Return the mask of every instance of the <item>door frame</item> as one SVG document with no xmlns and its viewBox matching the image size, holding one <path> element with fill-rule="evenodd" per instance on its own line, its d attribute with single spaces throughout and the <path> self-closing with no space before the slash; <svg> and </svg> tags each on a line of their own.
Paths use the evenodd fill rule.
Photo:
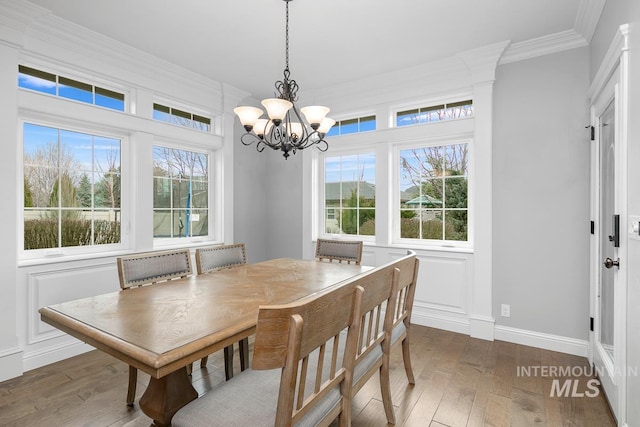
<svg viewBox="0 0 640 427">
<path fill-rule="evenodd" d="M 590 314 L 593 319 L 594 330 L 590 332 L 588 356 L 590 362 L 593 366 L 597 353 L 597 339 L 599 332 L 599 318 L 598 293 L 599 275 L 603 260 L 600 259 L 600 224 L 608 219 L 599 217 L 600 150 L 599 117 L 611 101 L 615 101 L 615 149 L 616 161 L 615 184 L 616 188 L 615 203 L 616 213 L 620 215 L 620 245 L 618 249 L 620 268 L 615 274 L 614 319 L 614 366 L 604 366 L 613 381 L 609 386 L 613 387 L 615 407 L 612 407 L 619 425 L 624 426 L 626 422 L 626 369 L 627 269 L 628 223 L 627 200 L 627 153 L 629 53 L 628 48 L 628 39 L 629 25 L 620 26 L 594 79 L 588 93 L 590 101 L 590 123 L 594 130 L 591 146 L 591 167 L 590 176 L 591 198 L 591 217 L 595 223 L 594 231 L 591 236 L 590 255 Z M 601 376 L 601 381 L 607 380 Z"/>
</svg>

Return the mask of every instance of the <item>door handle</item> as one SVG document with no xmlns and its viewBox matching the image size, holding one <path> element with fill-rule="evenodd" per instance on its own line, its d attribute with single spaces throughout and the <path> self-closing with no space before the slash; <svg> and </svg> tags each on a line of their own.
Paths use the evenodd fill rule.
<svg viewBox="0 0 640 427">
<path fill-rule="evenodd" d="M 604 266 L 608 269 L 613 268 L 611 267 L 615 266 L 619 268 L 620 264 L 619 262 L 619 258 L 614 261 L 614 260 L 609 257 L 607 257 L 604 262 Z"/>
</svg>

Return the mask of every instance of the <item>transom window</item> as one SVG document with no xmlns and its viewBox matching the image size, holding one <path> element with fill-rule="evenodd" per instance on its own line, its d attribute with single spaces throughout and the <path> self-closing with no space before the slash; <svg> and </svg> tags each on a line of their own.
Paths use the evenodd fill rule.
<svg viewBox="0 0 640 427">
<path fill-rule="evenodd" d="M 18 84 L 19 87 L 31 90 L 98 106 L 119 111 L 125 111 L 125 95 L 120 93 L 86 83 L 21 65 L 19 65 Z"/>
<path fill-rule="evenodd" d="M 155 103 L 153 105 L 153 116 L 154 120 L 162 121 L 180 126 L 194 129 L 203 132 L 211 132 L 211 119 L 207 117 L 201 116 L 193 113 L 178 109 Z"/>
<path fill-rule="evenodd" d="M 154 238 L 188 238 L 198 236 L 207 236 L 209 232 L 209 159 L 207 154 L 160 146 L 154 146 L 153 152 L 154 174 L 153 202 L 154 210 L 153 220 Z"/>
<path fill-rule="evenodd" d="M 409 125 L 430 123 L 456 119 L 473 117 L 473 103 L 471 99 L 463 101 L 422 107 L 397 112 L 396 117 L 396 126 L 405 126 Z"/>
<path fill-rule="evenodd" d="M 359 154 L 327 157 L 324 160 L 325 181 L 324 212 L 324 232 L 328 234 L 363 235 L 375 235 L 375 171 L 376 159 L 374 153 Z"/>
<path fill-rule="evenodd" d="M 400 150 L 400 164 L 399 212 L 400 216 L 399 227 L 399 238 L 406 239 L 452 241 L 468 241 L 468 143 L 437 146 L 425 146 Z"/>
<path fill-rule="evenodd" d="M 327 134 L 327 136 L 334 136 L 376 130 L 376 118 L 375 114 L 370 116 L 360 117 L 338 121 L 334 125 Z"/>
<path fill-rule="evenodd" d="M 121 140 L 114 138 L 28 123 L 23 124 L 24 250 L 115 244 L 121 242 Z"/>
</svg>

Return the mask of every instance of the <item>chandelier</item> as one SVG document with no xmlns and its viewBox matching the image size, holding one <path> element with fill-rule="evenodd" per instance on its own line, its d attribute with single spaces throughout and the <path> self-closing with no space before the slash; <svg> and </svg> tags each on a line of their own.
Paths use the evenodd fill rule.
<svg viewBox="0 0 640 427">
<path fill-rule="evenodd" d="M 295 152 L 315 145 L 321 151 L 325 151 L 329 148 L 324 138 L 326 134 L 336 122 L 326 116 L 330 109 L 323 106 L 309 106 L 298 109 L 295 103 L 297 99 L 298 85 L 296 81 L 290 78 L 289 61 L 289 4 L 290 0 L 284 0 L 286 4 L 286 16 L 285 49 L 286 63 L 284 71 L 284 80 L 275 82 L 275 87 L 277 91 L 276 98 L 269 98 L 261 101 L 268 115 L 268 119 L 261 118 L 264 112 L 259 108 L 248 106 L 241 106 L 234 109 L 246 132 L 241 138 L 241 142 L 246 146 L 256 142 L 257 151 L 261 152 L 267 147 L 276 150 L 281 150 L 285 159 Z"/>
</svg>

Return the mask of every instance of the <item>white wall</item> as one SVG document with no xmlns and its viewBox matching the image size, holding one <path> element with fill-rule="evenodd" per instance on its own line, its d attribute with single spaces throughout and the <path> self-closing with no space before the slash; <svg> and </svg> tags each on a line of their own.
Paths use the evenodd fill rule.
<svg viewBox="0 0 640 427">
<path fill-rule="evenodd" d="M 494 192 L 493 206 L 494 220 L 493 245 L 493 309 L 497 325 L 587 340 L 589 320 L 589 227 L 590 204 L 589 172 L 590 144 L 585 126 L 589 124 L 587 95 L 588 85 L 588 48 L 581 48 L 499 66 L 495 85 L 493 186 Z M 500 304 L 510 304 L 511 318 L 500 317 Z"/>
<path fill-rule="evenodd" d="M 591 77 L 594 77 L 620 25 L 630 23 L 629 44 L 629 69 L 630 81 L 629 106 L 628 149 L 626 162 L 628 175 L 627 180 L 628 188 L 627 211 L 629 215 L 640 215 L 640 147 L 640 121 L 636 119 L 640 116 L 640 83 L 637 78 L 640 74 L 640 2 L 633 0 L 610 0 L 606 4 L 591 44 Z M 627 368 L 637 370 L 640 364 L 640 265 L 637 261 L 640 257 L 640 240 L 627 239 L 627 343 Z M 640 393 L 640 376 L 628 376 L 626 394 L 626 425 L 631 426 L 640 425 L 640 407 L 637 403 L 637 397 Z"/>
</svg>

